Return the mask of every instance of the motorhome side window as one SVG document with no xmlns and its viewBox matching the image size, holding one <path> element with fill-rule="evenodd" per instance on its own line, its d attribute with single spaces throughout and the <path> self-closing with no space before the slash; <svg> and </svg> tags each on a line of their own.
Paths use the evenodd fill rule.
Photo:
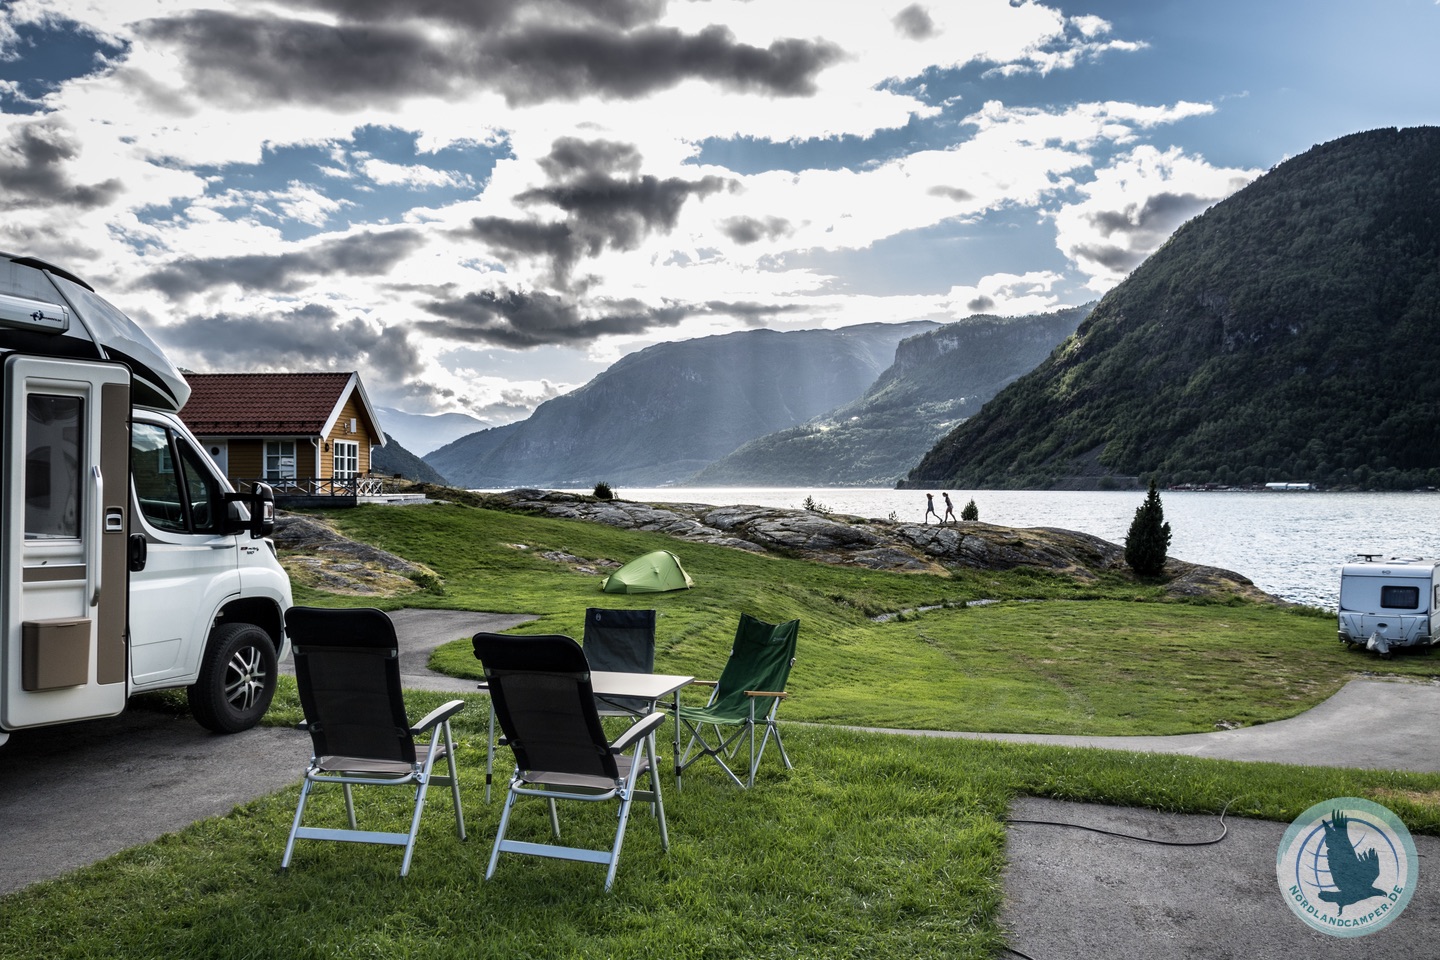
<svg viewBox="0 0 1440 960">
<path fill-rule="evenodd" d="M 1417 609 L 1420 605 L 1420 588 L 1416 586 L 1402 586 L 1388 585 L 1381 588 L 1381 608 L 1386 609 Z"/>
<path fill-rule="evenodd" d="M 81 492 L 82 488 L 81 459 L 83 401 L 80 397 L 32 394 L 27 397 L 24 492 L 25 538 L 31 540 L 79 538 L 82 511 Z"/>
<path fill-rule="evenodd" d="M 206 467 L 198 453 L 186 443 L 175 438 L 165 428 L 152 424 L 136 422 L 132 431 L 132 475 L 141 511 L 149 522 L 159 529 L 184 533 L 208 533 L 217 531 L 222 518 L 224 498 L 218 482 Z"/>
</svg>

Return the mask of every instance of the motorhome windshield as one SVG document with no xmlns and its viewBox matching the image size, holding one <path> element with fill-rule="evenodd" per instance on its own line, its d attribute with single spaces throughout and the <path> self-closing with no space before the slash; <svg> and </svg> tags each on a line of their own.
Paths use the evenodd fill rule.
<svg viewBox="0 0 1440 960">
<path fill-rule="evenodd" d="M 52 274 L 51 279 L 81 316 L 85 326 L 110 357 L 128 362 L 137 379 L 156 396 L 140 398 L 151 404 L 178 411 L 189 397 L 190 388 L 178 370 L 152 340 L 125 314 L 89 289 L 63 277 Z"/>
</svg>

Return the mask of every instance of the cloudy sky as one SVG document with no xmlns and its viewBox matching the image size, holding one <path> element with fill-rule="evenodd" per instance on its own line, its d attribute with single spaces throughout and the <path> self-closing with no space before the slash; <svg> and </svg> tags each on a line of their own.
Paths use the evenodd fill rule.
<svg viewBox="0 0 1440 960">
<path fill-rule="evenodd" d="M 522 418 L 539 402 L 584 383 L 623 354 L 657 342 L 763 326 L 788 329 L 1038 311 L 1090 301 L 1114 286 L 1180 224 L 1291 155 L 1360 129 L 1440 123 L 1440 2 L 1428 0 L 563 0 L 0 0 L 0 250 L 43 257 L 76 272 L 141 323 L 188 370 L 360 370 L 373 401 L 415 412 L 464 411 L 496 424 Z"/>
</svg>

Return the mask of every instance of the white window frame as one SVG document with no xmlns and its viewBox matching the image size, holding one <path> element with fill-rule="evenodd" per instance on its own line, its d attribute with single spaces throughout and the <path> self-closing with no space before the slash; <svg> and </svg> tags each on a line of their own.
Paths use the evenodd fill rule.
<svg viewBox="0 0 1440 960">
<path fill-rule="evenodd" d="M 333 480 L 350 479 L 359 476 L 359 442 L 343 440 L 334 440 L 332 444 L 333 452 Z"/>
<path fill-rule="evenodd" d="M 263 468 L 266 481 L 293 479 L 297 478 L 297 443 L 293 440 L 266 440 L 264 444 L 264 458 Z M 287 458 L 286 450 L 288 446 L 289 472 L 285 472 L 283 461 Z"/>
</svg>

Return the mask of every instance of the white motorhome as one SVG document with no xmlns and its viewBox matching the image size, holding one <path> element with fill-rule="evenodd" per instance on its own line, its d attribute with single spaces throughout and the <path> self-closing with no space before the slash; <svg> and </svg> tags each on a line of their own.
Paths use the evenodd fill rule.
<svg viewBox="0 0 1440 960">
<path fill-rule="evenodd" d="M 293 596 L 269 535 L 274 526 L 273 494 L 237 494 L 177 415 L 190 391 L 179 371 L 133 322 L 72 273 L 33 258 L 0 254 L 0 365 L 3 369 L 3 407 L 0 413 L 0 745 L 19 729 L 120 714 L 131 694 L 185 686 L 192 712 L 201 725 L 220 733 L 253 727 L 268 707 L 276 685 L 277 664 L 288 652 L 282 617 Z"/>
<path fill-rule="evenodd" d="M 1338 613 L 1338 638 L 1347 645 L 1361 645 L 1384 656 L 1393 648 L 1434 645 L 1438 638 L 1432 628 L 1432 618 L 1440 601 L 1440 561 L 1413 559 L 1383 559 L 1376 555 L 1365 555 L 1356 561 L 1342 565 Z"/>
</svg>

